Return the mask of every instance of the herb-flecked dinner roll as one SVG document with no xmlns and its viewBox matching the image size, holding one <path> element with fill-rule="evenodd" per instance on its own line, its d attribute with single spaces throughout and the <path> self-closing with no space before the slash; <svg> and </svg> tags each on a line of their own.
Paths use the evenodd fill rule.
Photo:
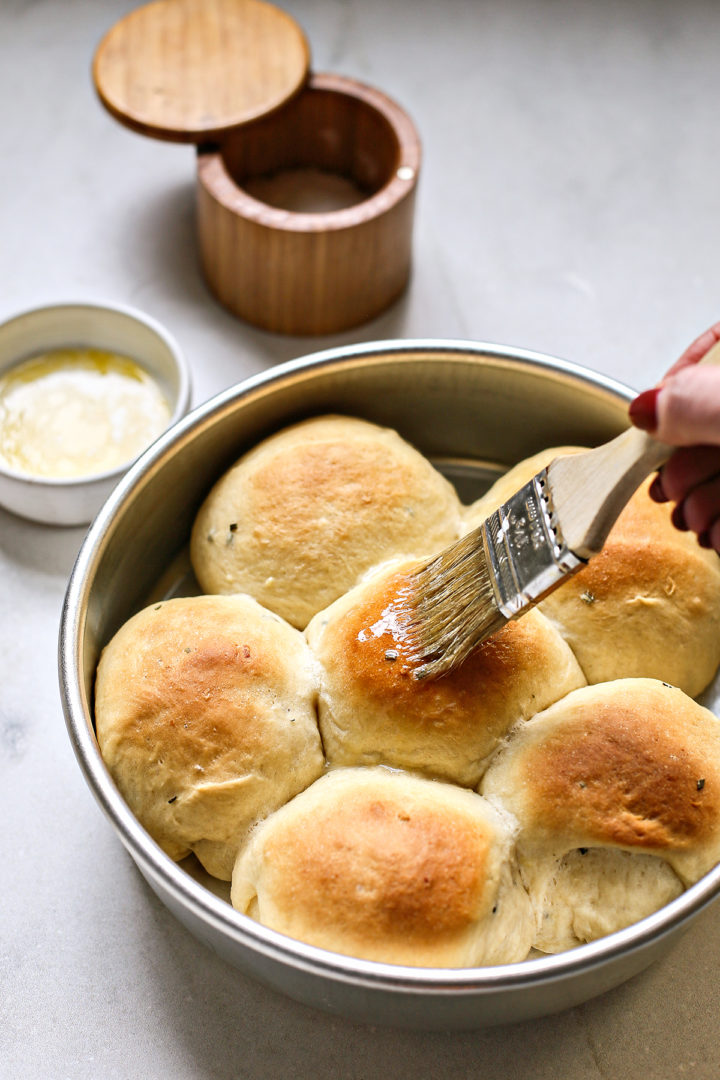
<svg viewBox="0 0 720 1080">
<path fill-rule="evenodd" d="M 535 909 L 537 929 L 534 947 L 553 953 L 602 936 L 639 920 L 681 893 L 720 860 L 720 720 L 677 688 L 651 679 L 626 679 L 578 689 L 517 729 L 486 771 L 480 789 L 485 797 L 511 814 L 518 824 L 517 851 L 521 874 Z"/>
<path fill-rule="evenodd" d="M 473 791 L 381 768 L 333 770 L 257 826 L 239 856 L 233 872 L 231 897 L 234 907 L 275 930 L 315 946 L 364 959 L 416 966 L 457 967 L 520 961 L 528 955 L 534 922 L 527 896 L 514 870 L 512 828 L 504 816 Z"/>
<path fill-rule="evenodd" d="M 353 586 L 369 568 L 393 556 L 426 555 L 440 550 L 459 536 L 461 507 L 455 489 L 425 458 L 394 431 L 359 419 L 326 415 L 299 423 L 268 438 L 242 457 L 213 487 L 199 511 L 192 531 L 191 557 L 195 573 L 203 592 L 225 594 L 244 591 L 301 629 L 311 617 Z"/>
<path fill-rule="evenodd" d="M 586 681 L 568 645 L 544 616 L 534 610 L 507 626 L 471 654 L 460 668 L 439 679 L 417 680 L 405 628 L 410 572 L 419 564 L 414 560 L 386 564 L 310 622 L 305 633 L 320 666 L 319 722 L 327 759 L 333 764 L 347 766 L 384 764 L 421 771 L 471 787 L 477 784 L 488 759 L 508 730 Z"/>
<path fill-rule="evenodd" d="M 313 660 L 302 634 L 246 596 L 201 596 L 175 599 L 149 606 L 124 624 L 103 651 L 97 671 L 95 709 L 97 737 L 104 760 L 131 809 L 159 845 L 175 860 L 194 852 L 209 873 L 229 881 L 236 851 L 248 827 L 312 783 L 325 767 L 315 713 L 316 685 Z"/>
</svg>

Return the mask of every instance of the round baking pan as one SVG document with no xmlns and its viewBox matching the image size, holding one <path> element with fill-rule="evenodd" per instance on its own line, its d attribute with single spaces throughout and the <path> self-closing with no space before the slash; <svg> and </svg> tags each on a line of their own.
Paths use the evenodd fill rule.
<svg viewBox="0 0 720 1080">
<path fill-rule="evenodd" d="M 452 478 L 467 501 L 504 468 L 547 446 L 577 443 L 593 445 L 611 438 L 626 426 L 630 389 L 571 363 L 524 350 L 467 342 L 414 340 L 378 343 L 330 350 L 280 366 L 220 394 L 178 422 L 137 461 L 110 496 L 88 533 L 69 581 L 61 622 L 59 653 L 61 690 L 69 737 L 88 784 L 140 871 L 161 900 L 191 932 L 234 966 L 302 1002 L 355 1020 L 416 1028 L 466 1029 L 532 1018 L 570 1007 L 622 983 L 668 950 L 699 911 L 715 898 L 720 887 L 720 866 L 651 917 L 607 937 L 558 955 L 534 957 L 517 964 L 465 969 L 412 968 L 358 960 L 309 946 L 270 930 L 233 910 L 223 895 L 223 885 L 166 856 L 141 827 L 118 792 L 100 756 L 93 729 L 93 679 L 99 652 L 118 627 L 162 586 L 165 595 L 184 590 L 183 557 L 194 515 L 210 485 L 240 454 L 269 433 L 306 416 L 337 411 L 393 426 Z"/>
</svg>

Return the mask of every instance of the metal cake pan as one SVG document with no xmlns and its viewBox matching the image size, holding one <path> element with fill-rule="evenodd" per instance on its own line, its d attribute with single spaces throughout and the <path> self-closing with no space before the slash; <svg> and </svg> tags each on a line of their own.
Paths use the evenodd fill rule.
<svg viewBox="0 0 720 1080">
<path fill-rule="evenodd" d="M 467 969 L 411 968 L 357 960 L 309 946 L 271 931 L 233 910 L 212 880 L 170 860 L 144 831 L 119 794 L 100 756 L 94 733 L 92 707 L 94 673 L 100 650 L 124 621 L 145 603 L 182 557 L 196 510 L 213 481 L 243 452 L 267 434 L 303 417 L 334 410 L 394 427 L 456 481 L 461 495 L 468 502 L 500 471 L 532 453 L 556 444 L 595 444 L 611 438 L 627 425 L 627 406 L 634 393 L 624 385 L 567 362 L 524 350 L 462 341 L 405 340 L 331 349 L 279 366 L 223 392 L 179 421 L 135 463 L 108 499 L 87 534 L 70 577 L 61 620 L 59 648 L 60 687 L 69 737 L 88 785 L 141 872 L 160 899 L 194 935 L 235 967 L 303 1003 L 368 1023 L 428 1029 L 469 1029 L 538 1017 L 576 1005 L 625 981 L 665 953 L 720 889 L 720 866 L 657 913 L 618 933 L 558 955 L 533 958 L 517 964 Z"/>
</svg>

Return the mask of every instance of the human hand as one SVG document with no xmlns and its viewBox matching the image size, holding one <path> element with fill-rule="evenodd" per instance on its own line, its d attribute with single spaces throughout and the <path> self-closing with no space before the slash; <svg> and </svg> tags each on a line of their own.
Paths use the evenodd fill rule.
<svg viewBox="0 0 720 1080">
<path fill-rule="evenodd" d="M 677 528 L 696 532 L 700 545 L 720 551 L 720 366 L 697 366 L 698 362 L 720 339 L 720 323 L 717 323 L 692 343 L 655 388 L 643 392 L 630 404 L 629 415 L 632 423 L 661 441 L 677 448 L 650 486 L 650 496 L 658 502 L 674 502 L 672 520 Z"/>
</svg>

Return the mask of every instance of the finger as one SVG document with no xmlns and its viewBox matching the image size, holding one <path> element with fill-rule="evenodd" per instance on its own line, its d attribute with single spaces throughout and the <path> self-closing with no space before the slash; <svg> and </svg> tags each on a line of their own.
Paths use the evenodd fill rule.
<svg viewBox="0 0 720 1080">
<path fill-rule="evenodd" d="M 683 504 L 678 504 L 673 507 L 671 514 L 671 520 L 674 527 L 680 531 L 688 531 L 689 527 L 687 523 L 683 507 Z"/>
<path fill-rule="evenodd" d="M 698 536 L 698 542 L 701 547 L 708 549 L 713 549 L 720 554 L 720 519 L 717 519 L 713 524 L 710 529 Z"/>
<path fill-rule="evenodd" d="M 710 530 L 714 523 L 720 516 L 720 476 L 715 479 L 695 487 L 675 509 L 682 511 L 682 516 L 685 526 L 699 535 Z"/>
<path fill-rule="evenodd" d="M 659 477 L 663 498 L 654 501 L 666 501 L 681 502 L 693 488 L 720 475 L 720 446 L 694 446 L 678 448 L 663 467 Z M 650 496 L 655 498 L 651 485 Z"/>
<path fill-rule="evenodd" d="M 688 366 L 664 382 L 656 399 L 656 423 L 653 434 L 656 439 L 674 446 L 689 446 L 701 444 L 720 445 L 720 366 Z"/>
<path fill-rule="evenodd" d="M 681 356 L 667 372 L 665 378 L 690 365 L 696 364 L 720 339 L 720 323 L 719 321 L 702 334 L 685 350 Z"/>
<path fill-rule="evenodd" d="M 648 489 L 648 493 L 651 499 L 658 503 L 664 503 L 670 500 L 664 490 L 662 473 L 658 473 L 653 479 Z"/>
</svg>

